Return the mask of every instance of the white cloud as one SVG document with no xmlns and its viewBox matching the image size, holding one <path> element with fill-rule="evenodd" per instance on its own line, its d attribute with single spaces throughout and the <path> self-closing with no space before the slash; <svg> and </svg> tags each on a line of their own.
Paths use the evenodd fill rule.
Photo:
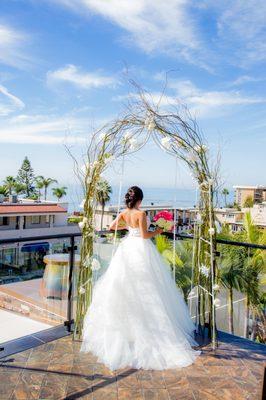
<svg viewBox="0 0 266 400">
<path fill-rule="evenodd" d="M 55 0 L 59 3 L 77 12 L 84 14 L 97 14 L 117 25 L 125 31 L 128 35 L 123 37 L 123 41 L 127 43 L 131 43 L 137 46 L 147 53 L 159 52 L 163 52 L 174 55 L 178 54 L 183 58 L 193 63 L 203 64 L 198 53 L 201 47 L 200 33 L 195 19 L 190 12 L 193 5 L 191 0 L 123 0 Z M 197 59 L 193 56 L 194 52 L 198 54 Z"/>
<path fill-rule="evenodd" d="M 241 0 L 227 0 L 222 2 L 211 0 L 110 0 L 46 0 L 53 4 L 60 4 L 84 16 L 99 15 L 116 25 L 124 31 L 122 38 L 124 42 L 131 43 L 137 46 L 147 53 L 165 53 L 176 56 L 180 59 L 203 68 L 214 73 L 214 66 L 220 69 L 220 63 L 233 63 L 242 66 L 246 66 L 266 60 L 266 0 L 247 1 Z"/>
<path fill-rule="evenodd" d="M 8 91 L 8 89 L 2 85 L 0 85 L 0 116 L 6 116 L 16 111 L 23 109 L 25 105 L 22 100 L 21 100 L 17 97 Z"/>
<path fill-rule="evenodd" d="M 234 80 L 231 84 L 233 86 L 244 85 L 242 84 L 253 82 L 258 82 L 264 79 L 259 78 L 256 78 L 251 76 L 245 75 L 243 75 Z"/>
<path fill-rule="evenodd" d="M 177 91 L 176 92 L 178 97 L 182 99 L 188 106 L 191 111 L 196 113 L 201 116 L 206 116 L 210 117 L 214 115 L 214 112 L 225 113 L 231 110 L 233 106 L 242 106 L 262 103 L 266 103 L 266 98 L 255 96 L 248 96 L 238 91 L 231 90 L 229 91 L 205 91 L 198 88 L 189 80 L 184 81 L 170 81 L 168 86 Z"/>
<path fill-rule="evenodd" d="M 27 68 L 32 61 L 30 57 L 25 53 L 24 48 L 28 41 L 28 37 L 25 33 L 21 32 L 6 24 L 0 23 L 0 63 L 6 64 L 19 69 L 23 69 Z"/>
<path fill-rule="evenodd" d="M 235 58 L 240 59 L 243 65 L 247 65 L 266 60 L 266 2 L 263 0 L 250 1 L 236 0 L 230 0 L 224 7 L 217 21 L 218 33 L 221 39 L 226 41 L 231 47 L 234 43 L 235 54 Z"/>
<path fill-rule="evenodd" d="M 53 85 L 59 82 L 67 82 L 79 88 L 83 89 L 87 89 L 105 87 L 114 87 L 117 83 L 117 79 L 114 77 L 105 75 L 99 72 L 84 72 L 80 70 L 77 66 L 70 64 L 54 71 L 49 71 L 47 74 L 47 81 L 49 85 Z"/>
<path fill-rule="evenodd" d="M 171 106 L 186 105 L 191 113 L 201 117 L 214 117 L 232 112 L 233 108 L 239 106 L 246 106 L 254 104 L 266 103 L 266 97 L 254 96 L 247 95 L 239 91 L 233 90 L 224 91 L 205 90 L 201 89 L 196 86 L 189 80 L 178 80 L 170 79 L 168 82 L 167 89 L 165 94 L 162 98 L 161 92 L 150 92 L 150 99 L 155 105 L 159 105 L 164 108 Z M 138 95 L 134 93 L 130 93 L 125 95 L 119 95 L 112 98 L 113 101 L 126 101 L 132 98 L 138 99 Z M 161 74 L 155 74 L 154 79 L 164 81 L 165 77 Z"/>
<path fill-rule="evenodd" d="M 86 141 L 85 136 L 87 125 L 87 121 L 81 118 L 69 117 L 59 117 L 47 115 L 26 115 L 22 114 L 10 119 L 1 121 L 0 128 L 0 143 L 31 144 L 61 144 L 66 143 L 70 144 L 83 143 Z"/>
</svg>

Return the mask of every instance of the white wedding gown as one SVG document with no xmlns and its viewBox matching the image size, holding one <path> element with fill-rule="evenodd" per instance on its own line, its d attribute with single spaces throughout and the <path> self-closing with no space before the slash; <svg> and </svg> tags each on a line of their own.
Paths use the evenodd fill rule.
<svg viewBox="0 0 266 400">
<path fill-rule="evenodd" d="M 82 351 L 91 352 L 98 357 L 98 361 L 102 362 L 112 370 L 127 367 L 160 370 L 178 367 L 185 367 L 191 364 L 200 353 L 191 348 L 191 345 L 197 345 L 193 337 L 194 325 L 190 318 L 187 306 L 182 295 L 173 281 L 169 268 L 151 240 L 143 239 L 138 228 L 129 228 L 129 233 L 120 243 L 105 274 L 97 281 L 95 285 L 91 304 L 84 320 Z"/>
</svg>

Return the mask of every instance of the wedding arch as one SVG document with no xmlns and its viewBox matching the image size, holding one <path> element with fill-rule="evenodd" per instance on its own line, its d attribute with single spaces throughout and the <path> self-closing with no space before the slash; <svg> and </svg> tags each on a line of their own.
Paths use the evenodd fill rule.
<svg viewBox="0 0 266 400">
<path fill-rule="evenodd" d="M 196 121 L 191 115 L 186 107 L 178 102 L 167 106 L 163 92 L 157 104 L 154 104 L 152 96 L 134 83 L 136 91 L 130 97 L 122 115 L 116 119 L 106 124 L 100 129 L 94 132 L 90 138 L 85 157 L 85 165 L 81 170 L 76 162 L 76 170 L 84 189 L 84 217 L 80 225 L 82 231 L 81 258 L 77 281 L 77 302 L 74 337 L 79 339 L 82 334 L 83 319 L 91 301 L 92 293 L 92 273 L 94 260 L 93 253 L 93 246 L 95 233 L 94 224 L 95 211 L 97 203 L 96 196 L 97 186 L 103 172 L 114 160 L 124 158 L 128 155 L 139 151 L 149 140 L 153 140 L 160 148 L 170 155 L 182 160 L 189 168 L 199 188 L 199 194 L 197 219 L 194 228 L 194 237 L 192 271 L 192 283 L 197 292 L 197 325 L 199 329 L 208 325 L 213 348 L 217 346 L 217 340 L 215 316 L 215 308 L 219 302 L 216 296 L 218 289 L 215 257 L 216 253 L 216 230 L 214 220 L 214 197 L 217 185 L 217 167 L 210 167 L 210 157 L 208 147 Z"/>
</svg>

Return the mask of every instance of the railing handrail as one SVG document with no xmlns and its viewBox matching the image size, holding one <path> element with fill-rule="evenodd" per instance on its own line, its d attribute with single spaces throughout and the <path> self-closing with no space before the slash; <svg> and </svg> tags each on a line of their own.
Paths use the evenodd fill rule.
<svg viewBox="0 0 266 400">
<path fill-rule="evenodd" d="M 82 236 L 81 231 L 76 233 L 67 233 L 61 234 L 45 235 L 41 235 L 30 237 L 21 237 L 4 239 L 0 239 L 0 245 L 7 244 L 26 242 L 32 241 L 45 240 L 63 238 L 73 238 Z M 216 243 L 224 244 L 244 247 L 258 249 L 266 250 L 266 245 L 263 245 L 245 242 L 233 241 L 222 239 L 217 238 Z M 175 234 L 176 239 L 194 239 L 194 235 L 182 234 Z M 107 234 L 114 233 L 114 231 L 108 230 L 102 231 L 96 231 L 96 233 L 101 235 Z M 164 233 L 164 235 L 170 238 L 174 237 L 174 233 Z"/>
<path fill-rule="evenodd" d="M 245 247 L 250 248 L 261 249 L 266 250 L 266 245 L 255 244 L 246 242 L 230 241 L 231 240 L 221 239 L 217 238 L 216 241 L 217 243 Z M 180 239 L 194 239 L 194 235 L 182 234 L 177 234 L 179 233 L 175 234 L 175 238 Z M 101 235 L 112 233 L 114 233 L 114 231 L 109 230 L 106 230 L 102 231 L 98 231 L 96 232 Z M 174 233 L 166 232 L 162 234 L 173 239 L 174 235 Z"/>
<path fill-rule="evenodd" d="M 81 231 L 76 233 L 71 233 L 57 234 L 47 235 L 29 236 L 21 237 L 4 239 L 0 239 L 0 245 L 4 244 L 8 244 L 25 242 L 32 241 L 45 240 L 61 238 L 70 238 L 81 237 L 82 235 Z"/>
<path fill-rule="evenodd" d="M 217 237 L 216 242 L 222 244 L 226 244 L 236 246 L 238 246 L 250 248 L 262 249 L 266 250 L 266 245 L 263 245 L 246 242 L 232 241 L 224 239 L 220 239 L 218 238 Z M 180 234 L 175 234 L 176 239 L 177 238 L 186 239 L 194 239 L 194 236 L 192 235 Z M 173 238 L 174 234 L 172 233 L 165 233 L 166 236 L 171 237 Z"/>
</svg>

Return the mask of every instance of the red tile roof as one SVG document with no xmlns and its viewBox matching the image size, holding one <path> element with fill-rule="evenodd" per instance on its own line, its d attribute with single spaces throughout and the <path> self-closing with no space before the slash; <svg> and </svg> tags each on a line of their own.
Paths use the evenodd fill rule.
<svg viewBox="0 0 266 400">
<path fill-rule="evenodd" d="M 55 204 L 54 205 L 48 204 L 47 205 L 43 204 L 7 204 L 9 205 L 0 204 L 0 215 L 15 214 L 45 214 L 50 213 L 48 214 L 61 213 L 65 213 L 67 210 L 60 206 Z"/>
</svg>

